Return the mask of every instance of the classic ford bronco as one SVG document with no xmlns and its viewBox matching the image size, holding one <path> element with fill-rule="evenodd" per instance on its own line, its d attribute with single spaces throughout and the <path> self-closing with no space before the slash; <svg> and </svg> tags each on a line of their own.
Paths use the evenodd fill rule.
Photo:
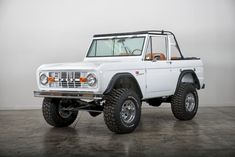
<svg viewBox="0 0 235 157">
<path fill-rule="evenodd" d="M 68 126 L 74 122 L 80 110 L 88 111 L 90 115 L 94 117 L 103 112 L 105 123 L 110 130 L 116 133 L 129 133 L 135 130 L 139 123 L 141 115 L 141 107 L 142 102 L 146 102 L 152 106 L 160 106 L 162 102 L 171 103 L 172 112 L 177 119 L 182 120 L 191 120 L 196 114 L 198 107 L 198 97 L 197 90 L 204 88 L 203 65 L 201 59 L 194 57 L 184 57 L 179 46 L 174 34 L 169 31 L 161 31 L 151 30 L 149 31 L 131 32 L 125 33 L 99 34 L 94 36 L 86 56 L 83 62 L 74 63 L 48 64 L 40 66 L 37 70 L 37 83 L 39 90 L 34 92 L 35 97 L 44 97 L 42 108 L 43 115 L 47 123 L 55 127 L 64 127 Z"/>
</svg>

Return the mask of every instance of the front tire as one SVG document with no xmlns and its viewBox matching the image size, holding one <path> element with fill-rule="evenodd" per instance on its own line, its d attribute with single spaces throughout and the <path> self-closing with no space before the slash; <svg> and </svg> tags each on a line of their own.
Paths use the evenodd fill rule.
<svg viewBox="0 0 235 157">
<path fill-rule="evenodd" d="M 171 107 L 173 113 L 176 118 L 180 120 L 190 120 L 196 115 L 198 108 L 198 95 L 196 89 L 193 85 L 194 84 L 186 83 L 181 83 L 175 94 L 172 98 Z"/>
<path fill-rule="evenodd" d="M 46 122 L 52 126 L 57 127 L 66 127 L 70 125 L 75 121 L 78 114 L 78 111 L 64 111 L 60 108 L 65 107 L 69 107 L 67 106 L 72 105 L 68 102 L 70 101 L 66 101 L 66 102 L 61 99 L 49 98 L 44 98 L 42 108 L 43 115 Z"/>
<path fill-rule="evenodd" d="M 141 114 L 141 104 L 139 96 L 133 91 L 128 89 L 121 88 L 119 89 L 113 89 L 109 95 L 107 95 L 106 101 L 103 112 L 104 114 L 104 119 L 107 126 L 112 132 L 119 133 L 128 133 L 133 132 L 138 125 L 140 120 Z"/>
</svg>

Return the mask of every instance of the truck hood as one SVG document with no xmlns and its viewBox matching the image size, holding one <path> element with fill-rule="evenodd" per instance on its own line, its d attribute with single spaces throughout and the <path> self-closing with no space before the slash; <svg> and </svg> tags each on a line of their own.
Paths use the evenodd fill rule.
<svg viewBox="0 0 235 157">
<path fill-rule="evenodd" d="M 43 70 L 47 71 L 60 70 L 94 70 L 98 68 L 103 64 L 108 63 L 112 63 L 110 62 L 101 62 L 103 63 L 99 62 L 78 62 L 74 63 L 59 63 L 49 64 L 45 64 L 39 67 L 38 70 L 41 71 L 45 71 Z"/>
</svg>

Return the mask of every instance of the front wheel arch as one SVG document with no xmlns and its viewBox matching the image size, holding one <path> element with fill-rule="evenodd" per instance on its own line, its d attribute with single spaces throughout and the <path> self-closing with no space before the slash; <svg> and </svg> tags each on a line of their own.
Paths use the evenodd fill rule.
<svg viewBox="0 0 235 157">
<path fill-rule="evenodd" d="M 126 88 L 130 89 L 134 91 L 139 95 L 140 99 L 144 98 L 143 97 L 143 95 L 140 87 L 137 80 L 136 79 L 131 73 L 125 72 L 127 73 L 118 73 L 113 76 L 108 85 L 104 93 L 104 95 L 110 94 L 113 89 Z"/>
</svg>

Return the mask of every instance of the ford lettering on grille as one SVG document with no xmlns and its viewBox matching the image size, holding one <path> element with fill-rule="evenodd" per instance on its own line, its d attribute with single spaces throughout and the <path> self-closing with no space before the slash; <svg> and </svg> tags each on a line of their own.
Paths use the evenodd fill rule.
<svg viewBox="0 0 235 157">
<path fill-rule="evenodd" d="M 77 88 L 81 86 L 80 81 L 80 72 L 49 72 L 49 77 L 53 77 L 55 78 L 55 82 L 50 84 L 50 87 L 55 88 Z"/>
</svg>

